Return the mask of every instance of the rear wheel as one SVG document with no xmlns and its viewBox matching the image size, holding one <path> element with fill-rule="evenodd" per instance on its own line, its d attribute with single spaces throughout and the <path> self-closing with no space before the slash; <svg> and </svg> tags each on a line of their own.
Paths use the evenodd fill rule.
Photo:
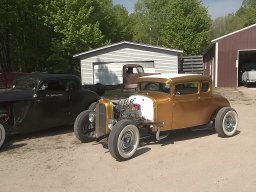
<svg viewBox="0 0 256 192">
<path fill-rule="evenodd" d="M 3 125 L 1 123 L 0 126 L 0 149 L 4 143 L 6 135 L 5 129 Z"/>
<path fill-rule="evenodd" d="M 95 116 L 94 112 L 88 111 L 82 111 L 77 117 L 74 124 L 74 132 L 76 137 L 82 142 L 91 142 L 91 141 L 95 140 Z"/>
<path fill-rule="evenodd" d="M 122 161 L 130 159 L 133 156 L 137 149 L 139 144 L 139 140 L 140 136 L 138 128 L 134 124 L 132 121 L 126 120 L 122 120 L 118 122 L 117 122 L 110 133 L 108 141 L 108 147 L 110 152 L 112 156 L 113 157 L 119 161 Z"/>
<path fill-rule="evenodd" d="M 229 107 L 223 107 L 222 110 L 221 108 L 217 114 L 215 121 L 215 129 L 219 136 L 222 137 L 228 137 L 232 136 L 236 133 L 238 125 L 238 116 L 236 112 L 233 108 Z"/>
</svg>

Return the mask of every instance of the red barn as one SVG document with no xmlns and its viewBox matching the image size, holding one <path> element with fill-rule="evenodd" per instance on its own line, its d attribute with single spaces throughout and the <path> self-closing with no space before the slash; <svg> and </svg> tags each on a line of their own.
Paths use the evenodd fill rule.
<svg viewBox="0 0 256 192">
<path fill-rule="evenodd" d="M 256 24 L 255 24 L 239 30 L 218 38 L 211 41 L 211 43 L 204 53 L 203 55 L 204 63 L 204 74 L 212 77 L 215 87 L 236 87 L 242 85 L 241 80 L 241 76 L 244 69 L 249 65 L 256 71 Z"/>
</svg>

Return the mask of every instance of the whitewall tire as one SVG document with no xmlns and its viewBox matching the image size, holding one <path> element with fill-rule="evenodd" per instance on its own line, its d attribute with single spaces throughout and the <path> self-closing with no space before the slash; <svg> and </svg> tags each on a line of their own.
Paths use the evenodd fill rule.
<svg viewBox="0 0 256 192">
<path fill-rule="evenodd" d="M 233 108 L 229 107 L 222 107 L 217 114 L 215 121 L 215 129 L 219 136 L 222 137 L 229 137 L 233 136 L 237 132 L 238 124 L 238 117 L 237 113 Z"/>
<path fill-rule="evenodd" d="M 116 123 L 112 130 L 111 130 L 108 141 L 108 146 L 110 153 L 116 160 L 121 161 L 127 160 L 131 158 L 137 150 L 139 143 L 140 136 L 139 131 L 137 127 L 132 121 L 124 119 Z"/>
<path fill-rule="evenodd" d="M 0 126 L 0 149 L 4 143 L 6 135 L 5 129 L 3 125 L 1 123 Z"/>
</svg>

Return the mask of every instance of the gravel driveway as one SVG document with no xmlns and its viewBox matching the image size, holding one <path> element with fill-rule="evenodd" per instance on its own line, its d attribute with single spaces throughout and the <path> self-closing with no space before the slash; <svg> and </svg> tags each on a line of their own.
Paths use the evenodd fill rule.
<svg viewBox="0 0 256 192">
<path fill-rule="evenodd" d="M 179 192 L 215 192 L 219 191 L 232 192 L 236 191 L 243 192 L 254 192 L 256 188 L 256 117 L 256 89 L 242 88 L 236 89 L 216 89 L 217 92 L 229 98 L 232 105 L 237 111 L 239 116 L 239 132 L 236 136 L 229 138 L 220 138 L 213 130 L 195 131 L 182 131 L 170 134 L 170 137 L 158 143 L 148 141 L 144 146 L 143 142 L 134 159 L 124 162 L 118 162 L 110 156 L 108 149 L 104 148 L 102 144 L 94 143 L 81 144 L 75 137 L 71 128 L 62 128 L 26 135 L 14 136 L 9 138 L 0 155 L 0 192 L 60 192 L 64 191 L 83 192 L 103 191 L 120 192 L 164 192 L 168 191 Z"/>
</svg>

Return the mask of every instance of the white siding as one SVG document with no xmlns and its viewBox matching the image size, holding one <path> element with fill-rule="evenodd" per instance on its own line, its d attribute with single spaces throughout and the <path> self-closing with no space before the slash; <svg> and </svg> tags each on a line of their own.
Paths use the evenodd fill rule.
<svg viewBox="0 0 256 192">
<path fill-rule="evenodd" d="M 82 60 L 81 61 L 81 76 L 83 84 L 91 84 L 97 82 L 93 82 L 94 78 L 95 78 L 96 74 L 93 75 L 93 69 L 96 63 L 108 63 L 109 66 L 111 66 L 111 72 L 116 73 L 117 71 L 116 77 L 118 82 L 122 83 L 122 73 L 120 76 L 120 72 L 124 64 L 140 64 L 146 62 L 146 61 L 154 63 L 154 68 L 150 67 L 143 66 L 145 71 L 145 72 L 168 73 L 178 73 L 178 56 L 176 55 L 169 54 L 157 52 L 141 50 L 129 48 L 123 48 L 121 49 L 112 51 Z"/>
<path fill-rule="evenodd" d="M 130 64 L 132 63 L 121 62 L 123 63 L 109 63 L 105 64 L 99 63 L 95 63 L 93 67 L 94 68 L 93 73 L 94 71 L 94 76 L 93 83 L 99 83 L 107 85 L 111 85 L 122 84 L 123 82 L 123 74 L 122 76 L 123 70 L 123 66 L 126 64 Z M 153 73 L 155 72 L 154 63 L 153 61 L 149 62 L 133 62 L 132 64 L 137 64 L 141 65 L 146 73 Z"/>
</svg>

